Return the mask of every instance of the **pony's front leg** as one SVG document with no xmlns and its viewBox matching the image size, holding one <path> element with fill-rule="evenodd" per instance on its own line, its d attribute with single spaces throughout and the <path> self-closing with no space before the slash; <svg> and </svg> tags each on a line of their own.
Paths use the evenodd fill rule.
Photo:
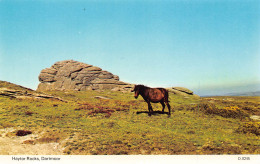
<svg viewBox="0 0 260 164">
<path fill-rule="evenodd" d="M 148 108 L 149 112 L 148 114 L 150 117 L 153 111 L 152 107 L 150 102 L 146 102 L 148 103 Z"/>
</svg>

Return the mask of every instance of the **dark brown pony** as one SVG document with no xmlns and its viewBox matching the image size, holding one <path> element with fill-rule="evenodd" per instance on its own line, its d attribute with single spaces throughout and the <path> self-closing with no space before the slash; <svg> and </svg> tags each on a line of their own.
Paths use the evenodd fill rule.
<svg viewBox="0 0 260 164">
<path fill-rule="evenodd" d="M 162 111 L 164 114 L 165 105 L 166 103 L 169 112 L 168 113 L 169 117 L 171 114 L 171 108 L 169 104 L 169 100 L 168 91 L 166 89 L 162 88 L 150 88 L 143 85 L 135 85 L 134 89 L 131 91 L 136 93 L 135 94 L 134 97 L 137 99 L 139 95 L 140 94 L 147 103 L 148 105 L 149 115 L 150 117 L 153 111 L 151 104 L 151 102 L 154 103 L 158 103 L 160 102 L 163 108 L 162 107 Z"/>
</svg>

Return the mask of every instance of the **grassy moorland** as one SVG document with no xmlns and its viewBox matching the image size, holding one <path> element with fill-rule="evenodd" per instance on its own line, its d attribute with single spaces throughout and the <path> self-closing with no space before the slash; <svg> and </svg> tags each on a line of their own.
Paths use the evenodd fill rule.
<svg viewBox="0 0 260 164">
<path fill-rule="evenodd" d="M 184 97 L 182 96 L 170 94 L 170 104 L 175 111 L 169 119 L 166 114 L 159 114 L 149 117 L 146 113 L 136 114 L 137 111 L 147 111 L 147 105 L 140 96 L 136 101 L 131 93 L 113 92 L 109 91 L 63 92 L 48 92 L 48 94 L 59 97 L 68 102 L 46 99 L 19 99 L 0 96 L 0 129 L 14 127 L 16 131 L 11 132 L 7 136 L 14 137 L 17 130 L 30 130 L 34 134 L 40 134 L 37 138 L 28 140 L 23 143 L 33 145 L 55 142 L 61 144 L 63 154 L 70 154 L 74 155 L 83 154 L 185 154 L 260 154 L 260 122 L 249 118 L 253 115 L 260 115 L 260 108 L 259 97 L 218 97 L 196 98 L 189 96 Z M 152 104 L 155 110 L 161 110 L 161 104 Z M 111 99 L 99 99 L 94 97 L 97 96 L 103 96 Z"/>
</svg>

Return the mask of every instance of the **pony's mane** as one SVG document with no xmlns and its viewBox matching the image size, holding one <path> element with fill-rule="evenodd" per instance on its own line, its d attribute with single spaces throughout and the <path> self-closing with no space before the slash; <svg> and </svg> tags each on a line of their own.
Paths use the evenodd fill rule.
<svg viewBox="0 0 260 164">
<path fill-rule="evenodd" d="M 151 87 L 148 87 L 142 84 L 138 84 L 137 86 L 141 89 L 149 88 Z"/>
</svg>

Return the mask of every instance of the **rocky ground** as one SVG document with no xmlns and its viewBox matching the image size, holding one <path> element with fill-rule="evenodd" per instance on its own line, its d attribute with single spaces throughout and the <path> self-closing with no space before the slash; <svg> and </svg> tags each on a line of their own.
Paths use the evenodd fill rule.
<svg viewBox="0 0 260 164">
<path fill-rule="evenodd" d="M 0 88 L 0 96 L 4 96 L 12 98 L 25 99 L 52 99 L 62 101 L 66 101 L 60 98 L 45 94 L 35 92 L 31 92 L 19 90 L 10 89 L 6 88 Z"/>
<path fill-rule="evenodd" d="M 63 149 L 60 144 L 56 142 L 48 143 L 34 143 L 32 142 L 36 140 L 41 137 L 39 136 L 42 134 L 31 134 L 24 136 L 16 136 L 15 133 L 18 129 L 17 128 L 10 128 L 0 129 L 0 154 L 11 155 L 62 155 L 63 153 Z"/>
</svg>

